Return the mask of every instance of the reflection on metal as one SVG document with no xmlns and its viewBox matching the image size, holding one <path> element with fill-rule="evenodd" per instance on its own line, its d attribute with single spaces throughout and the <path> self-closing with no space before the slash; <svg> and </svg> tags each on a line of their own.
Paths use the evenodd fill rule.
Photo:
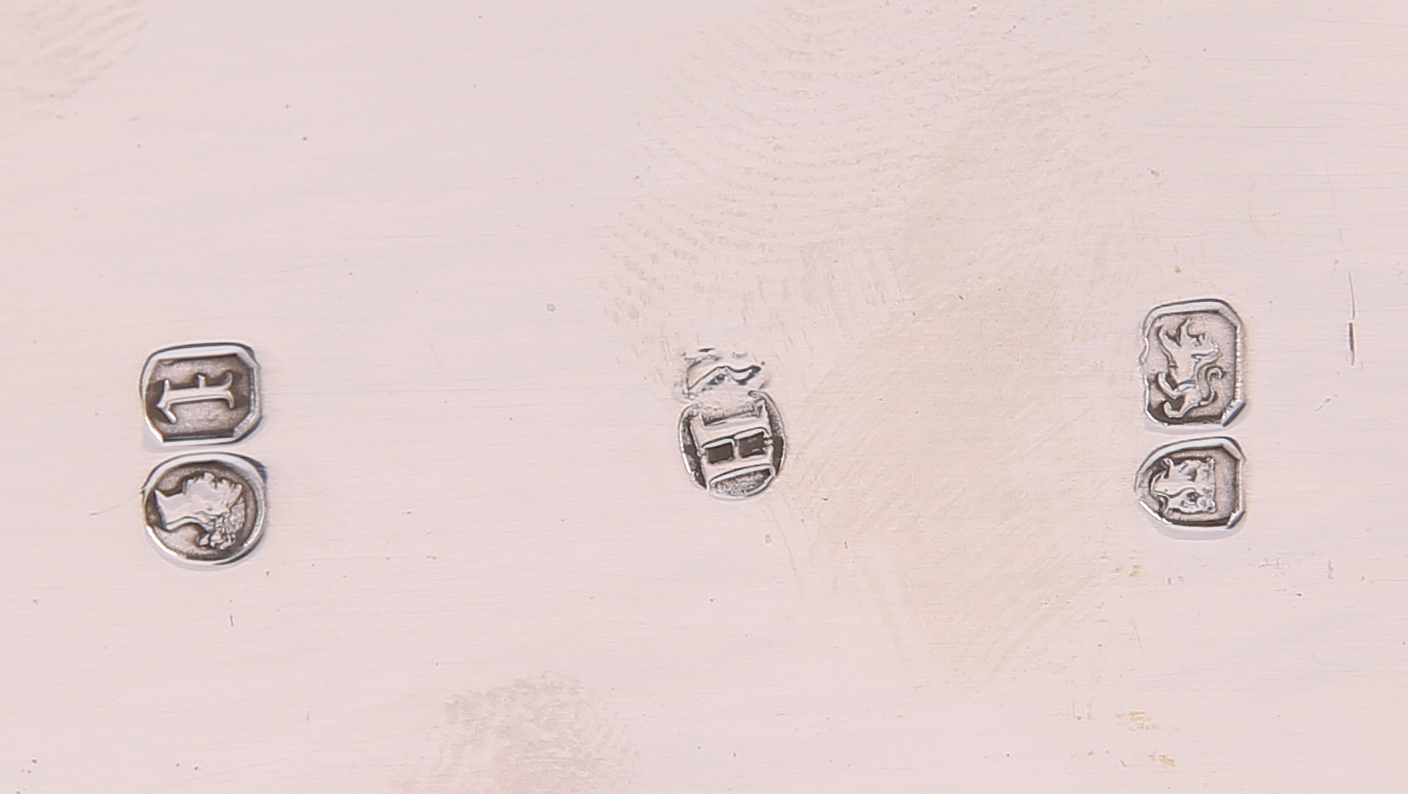
<svg viewBox="0 0 1408 794">
<path fill-rule="evenodd" d="M 687 359 L 681 394 L 690 403 L 679 419 L 680 445 L 686 468 L 697 485 L 721 499 L 743 499 L 759 494 L 767 488 L 780 472 L 785 456 L 786 443 L 780 413 L 771 397 L 763 390 L 762 363 L 739 353 L 726 359 L 705 348 L 697 355 Z"/>
</svg>

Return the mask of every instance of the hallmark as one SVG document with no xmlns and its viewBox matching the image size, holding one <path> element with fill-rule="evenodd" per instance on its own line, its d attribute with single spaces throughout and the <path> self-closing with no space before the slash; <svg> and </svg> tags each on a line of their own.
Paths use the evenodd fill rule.
<svg viewBox="0 0 1408 794">
<path fill-rule="evenodd" d="M 1244 405 L 1243 386 L 1243 333 L 1241 320 L 1227 303 L 1209 299 L 1168 304 L 1156 308 L 1147 316 L 1143 327 L 1144 347 L 1141 363 L 1145 387 L 1145 410 L 1150 419 L 1162 425 L 1228 425 Z"/>
<path fill-rule="evenodd" d="M 148 426 L 161 442 L 168 444 L 202 444 L 235 442 L 252 432 L 260 421 L 259 368 L 252 350 L 240 344 L 202 344 L 165 349 L 150 355 L 142 374 L 141 389 Z"/>
<path fill-rule="evenodd" d="M 143 488 L 143 505 L 148 535 L 164 553 L 177 560 L 200 564 L 220 564 L 232 562 L 249 553 L 262 537 L 265 513 L 265 475 L 259 463 L 241 456 L 213 453 L 181 456 L 167 461 L 152 472 Z"/>
<path fill-rule="evenodd" d="M 696 484 L 718 498 L 735 500 L 751 497 L 764 491 L 779 474 L 785 458 L 785 440 L 780 413 L 771 397 L 763 390 L 762 363 L 738 354 L 727 360 L 706 349 L 688 360 L 681 394 L 690 403 L 679 419 L 680 446 L 687 470 Z"/>
<path fill-rule="evenodd" d="M 1140 502 L 1149 513 L 1166 525 L 1198 534 L 1205 530 L 1223 530 L 1231 528 L 1243 515 L 1242 467 L 1245 457 L 1236 442 L 1229 438 L 1205 438 L 1185 441 L 1160 447 L 1150 455 L 1139 469 L 1135 489 Z"/>
</svg>

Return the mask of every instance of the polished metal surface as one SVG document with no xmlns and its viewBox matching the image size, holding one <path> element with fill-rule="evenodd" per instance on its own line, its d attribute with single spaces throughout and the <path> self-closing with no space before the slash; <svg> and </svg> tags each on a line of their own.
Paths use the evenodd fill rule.
<svg viewBox="0 0 1408 794">
<path fill-rule="evenodd" d="M 1408 401 L 1408 5 L 1398 0 L 1101 0 L 938 3 L 921 0 L 602 0 L 598 2 L 7 0 L 0 9 L 0 530 L 0 794 L 889 794 L 978 793 L 1395 794 L 1408 778 L 1407 532 Z M 242 342 L 258 354 L 260 428 L 229 444 L 239 370 L 172 370 L 138 394 L 141 365 L 154 350 L 201 342 Z M 230 565 L 195 564 L 148 535 L 218 558 L 261 478 L 205 462 L 143 494 L 145 477 L 170 457 L 233 452 L 268 466 L 267 520 L 256 550 Z M 682 449 L 680 357 L 713 343 L 747 413 L 717 440 L 696 416 L 694 455 Z M 731 467 L 769 438 L 786 448 L 780 476 L 749 498 L 713 498 L 701 440 Z M 1178 524 L 1227 510 L 1226 448 L 1189 449 L 1150 461 L 1145 500 L 1131 488 L 1142 463 L 1161 445 L 1218 437 L 1240 445 L 1242 518 L 1230 527 Z M 1216 297 L 1243 321 L 1245 349 L 1235 350 L 1216 311 L 1142 335 L 1152 307 Z M 177 447 L 148 430 L 205 415 L 214 423 Z M 766 384 L 732 350 L 765 359 Z"/>
</svg>

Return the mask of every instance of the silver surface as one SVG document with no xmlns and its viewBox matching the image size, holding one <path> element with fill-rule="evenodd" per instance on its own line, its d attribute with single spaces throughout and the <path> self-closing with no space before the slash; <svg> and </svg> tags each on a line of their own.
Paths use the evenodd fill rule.
<svg viewBox="0 0 1408 794">
<path fill-rule="evenodd" d="M 1408 532 L 1403 515 L 1408 381 L 1408 6 L 1398 0 L 949 3 L 866 0 L 512 2 L 11 0 L 0 4 L 0 579 L 0 792 L 34 794 L 933 794 L 939 792 L 1246 794 L 1398 793 L 1408 778 Z M 142 479 L 173 452 L 144 427 L 135 383 L 146 355 L 171 343 L 243 340 L 259 355 L 264 421 L 234 449 L 269 466 L 270 522 L 256 553 L 216 570 L 191 570 L 155 552 L 143 526 Z M 679 356 L 710 343 L 766 359 L 790 448 L 782 475 L 757 497 L 725 502 L 699 489 L 680 460 Z M 1246 323 L 1246 408 L 1229 427 L 1160 427 L 1144 416 L 1140 326 L 1152 306 L 1202 296 L 1225 299 Z M 1159 444 L 1225 434 L 1244 447 L 1246 515 L 1228 538 L 1200 543 L 1161 535 L 1130 488 L 1139 465 Z"/>
</svg>

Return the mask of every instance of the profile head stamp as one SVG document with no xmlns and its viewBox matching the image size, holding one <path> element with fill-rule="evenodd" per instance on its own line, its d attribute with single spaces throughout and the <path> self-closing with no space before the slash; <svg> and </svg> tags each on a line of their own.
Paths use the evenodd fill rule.
<svg viewBox="0 0 1408 794">
<path fill-rule="evenodd" d="M 259 366 L 252 350 L 241 344 L 223 343 L 182 346 L 160 350 L 150 356 L 143 370 L 140 388 L 148 427 L 164 445 L 233 443 L 245 437 L 257 427 L 261 418 Z"/>
<path fill-rule="evenodd" d="M 266 479 L 262 466 L 251 459 L 229 454 L 212 453 L 187 455 L 168 460 L 152 472 L 143 488 L 143 507 L 148 535 L 161 551 L 174 560 L 202 565 L 218 565 L 235 561 L 252 551 L 262 537 L 266 508 Z"/>
<path fill-rule="evenodd" d="M 1181 537 L 1214 537 L 1225 535 L 1241 518 L 1245 511 L 1242 482 L 1242 468 L 1245 458 L 1236 442 L 1228 438 L 1203 438 L 1176 443 L 1157 448 L 1141 465 L 1135 484 L 1135 491 L 1142 506 L 1172 534 Z"/>
<path fill-rule="evenodd" d="M 1243 366 L 1244 346 L 1242 321 L 1227 303 L 1209 299 L 1169 304 L 1157 307 L 1146 317 L 1143 328 L 1144 348 L 1141 361 L 1145 390 L 1145 411 L 1151 420 L 1165 426 L 1226 426 L 1244 406 Z"/>
<path fill-rule="evenodd" d="M 679 425 L 680 446 L 686 468 L 695 483 L 715 497 L 732 500 L 744 499 L 762 493 L 780 473 L 785 457 L 786 442 L 780 413 L 771 397 L 764 390 L 763 363 L 745 355 L 720 356 L 711 349 L 705 349 L 687 358 L 680 394 L 689 404 L 681 415 Z"/>
</svg>

